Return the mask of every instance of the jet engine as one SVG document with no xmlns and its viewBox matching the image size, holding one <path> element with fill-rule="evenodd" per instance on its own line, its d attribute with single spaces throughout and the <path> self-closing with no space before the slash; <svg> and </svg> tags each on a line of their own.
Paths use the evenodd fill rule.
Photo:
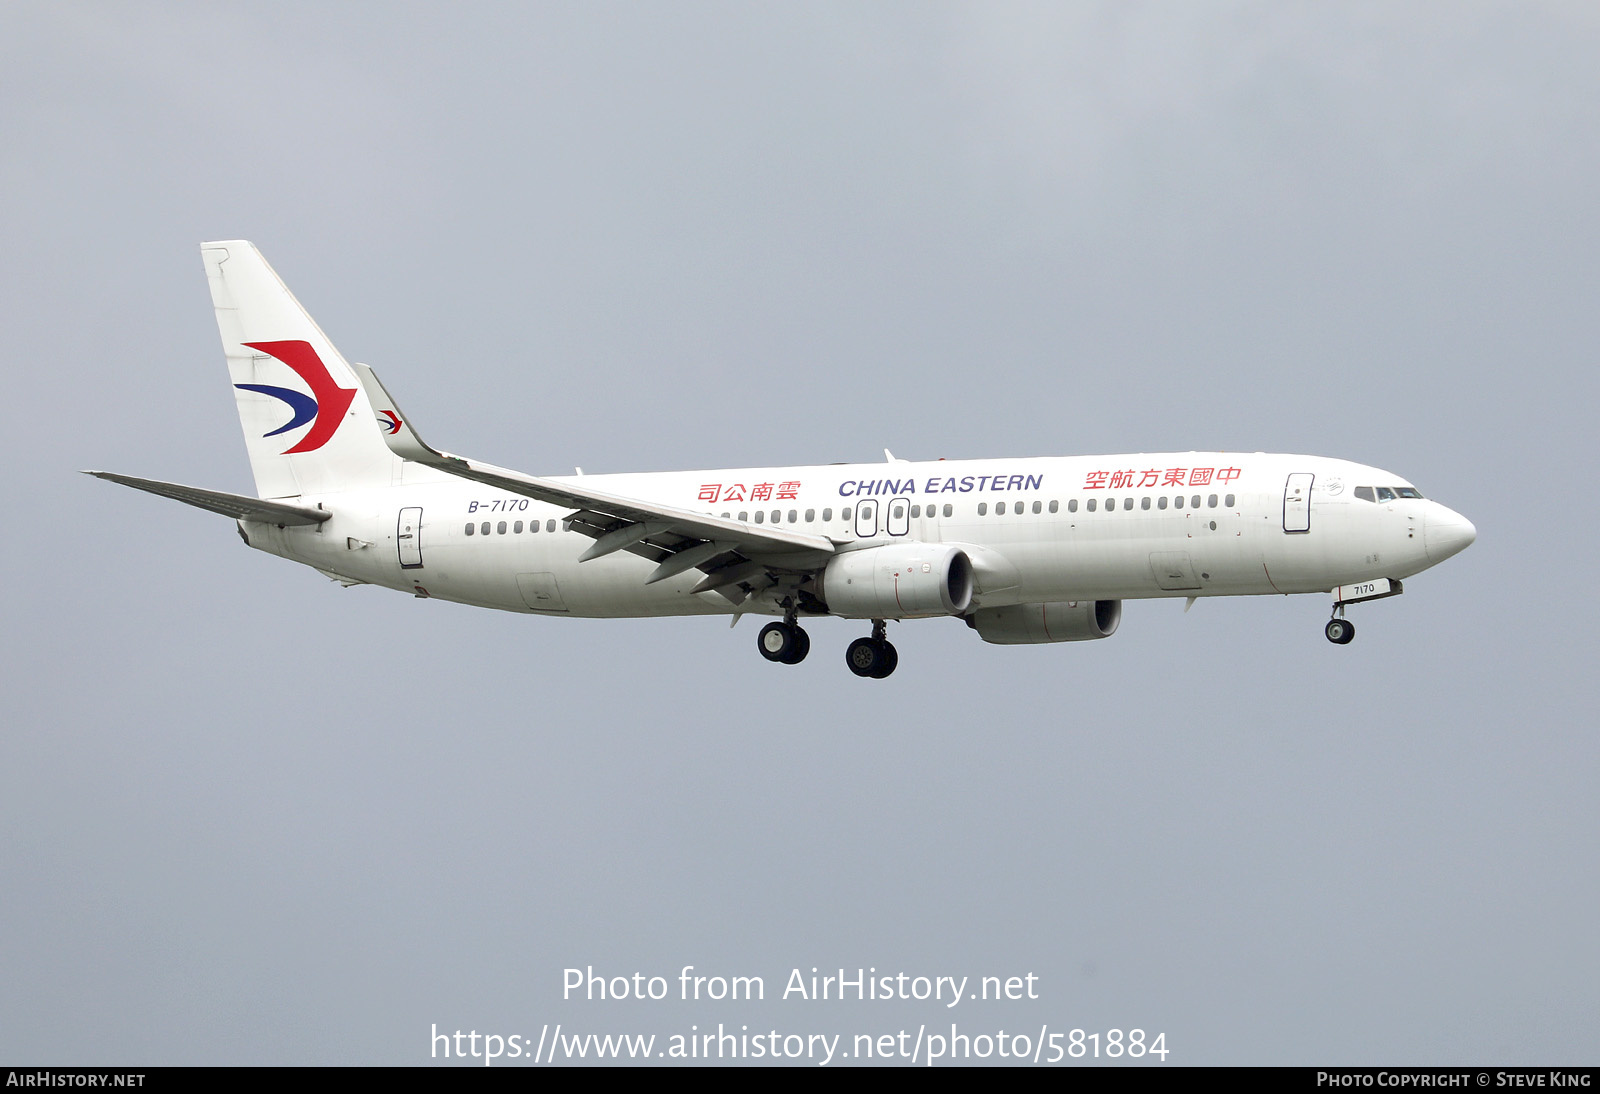
<svg viewBox="0 0 1600 1094">
<path fill-rule="evenodd" d="M 850 618 L 891 619 L 964 614 L 971 601 L 974 586 L 972 565 L 966 554 L 958 548 L 936 544 L 911 542 L 847 552 L 832 557 L 821 576 L 821 596 L 833 615 Z"/>
<path fill-rule="evenodd" d="M 980 610 L 967 617 L 968 625 L 977 631 L 984 641 L 997 644 L 1031 644 L 1109 638 L 1118 628 L 1122 609 L 1121 600 L 1033 603 Z"/>
</svg>

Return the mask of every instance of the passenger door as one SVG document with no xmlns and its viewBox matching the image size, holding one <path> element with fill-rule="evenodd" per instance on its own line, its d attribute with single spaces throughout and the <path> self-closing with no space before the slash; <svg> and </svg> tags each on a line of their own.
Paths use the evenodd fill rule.
<svg viewBox="0 0 1600 1094">
<path fill-rule="evenodd" d="M 1291 473 L 1287 478 L 1284 496 L 1283 511 L 1283 531 L 1289 534 L 1308 533 L 1310 529 L 1310 501 L 1314 475 L 1310 473 Z"/>
<path fill-rule="evenodd" d="M 421 551 L 420 530 L 422 511 L 421 507 L 408 507 L 400 510 L 397 522 L 396 542 L 400 567 L 404 570 L 422 568 L 423 564 Z"/>
</svg>

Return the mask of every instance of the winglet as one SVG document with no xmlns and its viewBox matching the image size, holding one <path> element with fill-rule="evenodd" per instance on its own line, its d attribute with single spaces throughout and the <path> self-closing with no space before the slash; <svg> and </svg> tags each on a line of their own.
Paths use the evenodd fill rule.
<svg viewBox="0 0 1600 1094">
<path fill-rule="evenodd" d="M 377 425 L 388 448 L 400 458 L 433 465 L 455 458 L 432 448 L 423 441 L 400 410 L 371 367 L 363 363 L 352 363 L 352 367 L 364 389 L 377 419 Z"/>
</svg>

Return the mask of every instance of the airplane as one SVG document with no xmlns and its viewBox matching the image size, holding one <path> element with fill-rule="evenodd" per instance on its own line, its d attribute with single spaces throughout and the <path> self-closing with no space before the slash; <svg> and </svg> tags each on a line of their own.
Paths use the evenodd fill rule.
<svg viewBox="0 0 1600 1094">
<path fill-rule="evenodd" d="M 540 478 L 444 452 L 427 445 L 369 366 L 347 362 L 249 241 L 205 242 L 202 253 L 257 490 L 257 498 L 100 471 L 92 475 L 234 518 L 247 546 L 311 566 L 345 586 L 371 584 L 431 598 L 534 615 L 613 618 L 688 615 L 775 616 L 756 636 L 765 659 L 790 666 L 806 659 L 811 642 L 800 621 L 827 615 L 870 622 L 871 632 L 847 645 L 846 664 L 857 677 L 885 679 L 899 663 L 886 624 L 921 618 L 959 618 L 990 644 L 1029 644 L 1105 639 L 1118 630 L 1124 600 L 1205 597 L 1332 593 L 1326 639 L 1342 646 L 1355 637 L 1347 606 L 1400 595 L 1404 580 L 1464 550 L 1476 538 L 1473 524 L 1394 473 L 1341 459 L 1290 454 L 1191 452 L 911 462 L 885 452 L 885 462 Z"/>
</svg>

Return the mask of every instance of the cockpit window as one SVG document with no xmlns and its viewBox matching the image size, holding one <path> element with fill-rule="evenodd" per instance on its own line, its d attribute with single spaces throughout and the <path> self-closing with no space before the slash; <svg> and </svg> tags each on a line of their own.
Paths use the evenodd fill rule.
<svg viewBox="0 0 1600 1094">
<path fill-rule="evenodd" d="M 1422 499 L 1423 495 L 1416 488 L 1407 486 L 1383 487 L 1359 486 L 1354 489 L 1354 496 L 1359 499 L 1369 501 L 1391 501 L 1399 499 Z"/>
</svg>

